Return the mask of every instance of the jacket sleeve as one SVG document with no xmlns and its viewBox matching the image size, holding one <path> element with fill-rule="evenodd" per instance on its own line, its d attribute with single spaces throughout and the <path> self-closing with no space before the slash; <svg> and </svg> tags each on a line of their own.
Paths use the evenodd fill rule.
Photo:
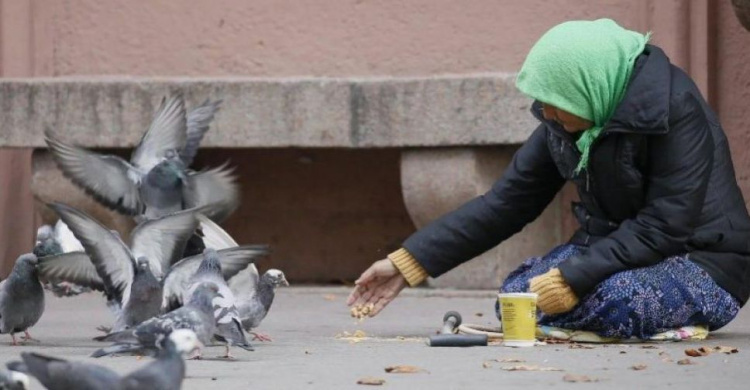
<svg viewBox="0 0 750 390">
<path fill-rule="evenodd" d="M 501 179 L 485 194 L 470 201 L 451 213 L 447 214 L 416 232 L 405 241 L 403 246 L 424 268 L 430 276 L 436 277 L 490 249 L 519 231 L 538 216 L 550 202 L 565 182 L 551 157 L 547 143 L 547 128 L 541 124 L 516 153 Z"/>
<path fill-rule="evenodd" d="M 585 253 L 562 262 L 559 266 L 561 273 L 579 297 L 583 297 L 602 281 L 617 272 L 656 264 L 668 257 L 684 253 L 687 241 L 691 235 L 702 210 L 713 162 L 713 140 L 708 122 L 695 96 L 686 93 L 673 110 L 675 118 L 669 121 L 669 130 L 666 134 L 653 136 L 649 140 L 649 166 L 646 179 L 647 190 L 645 207 L 633 218 L 624 221 L 617 230 L 591 246 Z"/>
</svg>

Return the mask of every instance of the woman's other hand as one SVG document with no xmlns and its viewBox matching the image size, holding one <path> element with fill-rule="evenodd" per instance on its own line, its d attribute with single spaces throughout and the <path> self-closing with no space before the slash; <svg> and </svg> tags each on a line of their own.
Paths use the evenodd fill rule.
<svg viewBox="0 0 750 390">
<path fill-rule="evenodd" d="M 537 306 L 543 312 L 547 314 L 558 314 L 570 311 L 578 302 L 578 298 L 563 277 L 559 269 L 554 268 L 546 273 L 530 279 L 530 292 L 538 294 Z"/>
<path fill-rule="evenodd" d="M 376 315 L 396 297 L 408 284 L 406 280 L 390 259 L 385 259 L 374 262 L 355 282 L 355 287 L 347 300 L 347 306 L 366 304 L 373 304 L 375 308 L 368 314 L 372 317 Z"/>
</svg>

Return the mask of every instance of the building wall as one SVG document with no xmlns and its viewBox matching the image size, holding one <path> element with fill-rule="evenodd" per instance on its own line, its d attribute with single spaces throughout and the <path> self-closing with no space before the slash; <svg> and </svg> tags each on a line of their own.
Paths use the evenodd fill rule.
<svg viewBox="0 0 750 390">
<path fill-rule="evenodd" d="M 205 0 L 183 1 L 155 0 L 0 0 L 0 73 L 3 77 L 46 76 L 96 77 L 106 75 L 155 76 L 323 76 L 350 77 L 455 74 L 517 70 L 534 41 L 547 29 L 564 20 L 612 17 L 627 28 L 653 32 L 653 42 L 663 47 L 672 60 L 690 73 L 718 111 L 729 136 L 740 184 L 746 195 L 750 197 L 750 110 L 746 109 L 750 87 L 750 34 L 739 26 L 728 0 L 526 0 L 319 0 Z M 330 278 L 325 269 L 293 271 L 292 279 L 314 281 L 352 278 L 361 267 L 385 254 L 414 228 L 403 205 L 398 180 L 398 153 L 384 149 L 360 152 L 267 150 L 246 152 L 232 151 L 232 163 L 241 167 L 244 188 L 254 194 L 227 226 L 243 243 L 266 237 L 280 249 L 276 259 L 319 258 L 343 271 Z M 0 197 L 0 253 L 9 256 L 29 247 L 34 225 L 27 188 L 28 176 L 23 169 L 10 172 L 10 163 L 0 165 L 0 176 L 4 190 Z M 297 170 L 291 161 L 296 153 L 318 154 L 326 169 Z M 364 200 L 356 199 L 357 181 L 373 169 L 379 187 Z M 30 151 L 0 151 L 0 158 L 26 168 Z M 295 236 L 311 235 L 294 243 L 275 242 L 296 227 Z M 217 162 L 225 156 L 217 151 L 208 151 L 202 161 Z M 337 180 L 342 180 L 345 208 L 337 202 Z M 561 222 L 569 231 L 575 225 L 567 214 Z M 304 184 L 305 189 L 287 185 L 296 181 Z M 303 191 L 300 200 L 287 191 Z M 573 198 L 570 188 L 564 197 Z"/>
</svg>

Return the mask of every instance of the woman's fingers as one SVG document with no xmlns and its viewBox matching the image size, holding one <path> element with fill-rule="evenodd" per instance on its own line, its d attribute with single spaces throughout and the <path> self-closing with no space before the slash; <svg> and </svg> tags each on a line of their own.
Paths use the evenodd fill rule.
<svg viewBox="0 0 750 390">
<path fill-rule="evenodd" d="M 360 286 L 356 285 L 354 288 L 347 299 L 346 303 L 348 306 L 352 306 L 360 297 L 361 296 L 360 291 Z"/>
</svg>

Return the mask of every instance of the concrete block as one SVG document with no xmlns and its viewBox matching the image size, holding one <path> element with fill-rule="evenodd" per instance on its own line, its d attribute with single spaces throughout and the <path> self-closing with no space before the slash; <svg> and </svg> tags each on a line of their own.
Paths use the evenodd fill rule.
<svg viewBox="0 0 750 390">
<path fill-rule="evenodd" d="M 133 147 L 148 126 L 162 97 L 173 91 L 184 91 L 189 108 L 208 98 L 225 100 L 203 143 L 204 147 L 334 147 L 355 148 L 515 144 L 523 142 L 534 127 L 534 121 L 528 113 L 529 101 L 513 87 L 514 75 L 492 74 L 461 77 L 353 79 L 302 78 L 298 79 L 200 78 L 149 79 L 145 78 L 95 79 L 60 78 L 8 79 L 0 81 L 0 147 L 44 147 L 43 133 L 46 128 L 63 135 L 65 140 L 89 147 Z"/>
</svg>

